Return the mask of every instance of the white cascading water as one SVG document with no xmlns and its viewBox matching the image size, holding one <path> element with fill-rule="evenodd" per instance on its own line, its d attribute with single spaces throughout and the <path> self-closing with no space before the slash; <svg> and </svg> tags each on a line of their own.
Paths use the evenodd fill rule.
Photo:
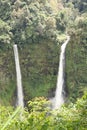
<svg viewBox="0 0 87 130">
<path fill-rule="evenodd" d="M 61 107 L 61 106 L 64 102 L 63 91 L 64 91 L 64 87 L 65 83 L 64 83 L 65 69 L 65 52 L 66 46 L 68 43 L 70 39 L 69 35 L 68 37 L 67 35 L 67 40 L 65 41 L 61 47 L 60 59 L 59 66 L 59 70 L 57 80 L 57 86 L 54 99 L 53 102 L 54 102 L 53 107 L 53 109 L 57 109 Z"/>
<path fill-rule="evenodd" d="M 17 105 L 22 107 L 23 109 L 24 105 L 23 94 L 22 81 L 21 71 L 20 66 L 19 60 L 18 49 L 16 44 L 13 45 L 14 52 L 15 62 L 16 70 L 17 84 L 17 99 L 18 97 L 17 101 Z"/>
</svg>

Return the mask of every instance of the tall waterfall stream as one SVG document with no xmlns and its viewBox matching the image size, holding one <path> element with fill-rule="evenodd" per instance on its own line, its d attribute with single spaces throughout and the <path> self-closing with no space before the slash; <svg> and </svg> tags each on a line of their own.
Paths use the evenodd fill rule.
<svg viewBox="0 0 87 130">
<path fill-rule="evenodd" d="M 64 97 L 63 93 L 65 85 L 65 78 L 64 80 L 65 74 L 65 54 L 66 46 L 68 43 L 70 39 L 69 35 L 68 37 L 67 35 L 67 40 L 65 41 L 61 47 L 60 59 L 59 63 L 59 67 L 57 79 L 57 85 L 54 99 L 52 99 L 53 109 L 57 109 L 61 107 L 61 106 L 64 102 Z"/>
<path fill-rule="evenodd" d="M 53 107 L 53 109 L 56 109 L 60 107 L 64 102 L 64 97 L 63 93 L 65 85 L 65 78 L 64 80 L 65 74 L 65 53 L 66 47 L 70 39 L 69 35 L 68 37 L 67 35 L 67 40 L 65 41 L 61 47 L 60 59 L 59 63 L 59 67 L 57 79 L 57 85 L 55 95 L 56 96 L 52 99 L 51 99 Z M 17 94 L 18 100 L 17 105 L 22 107 L 23 108 L 24 106 L 23 96 L 24 98 L 23 94 L 22 81 L 22 79 L 20 65 L 19 60 L 18 49 L 16 44 L 13 45 L 14 52 L 15 62 L 16 70 L 17 84 Z"/>
<path fill-rule="evenodd" d="M 22 81 L 21 71 L 20 66 L 19 60 L 18 49 L 16 44 L 13 45 L 14 52 L 15 62 L 16 70 L 17 84 L 17 99 L 18 97 L 17 101 L 17 105 L 22 107 L 23 108 L 24 107 L 24 103 L 23 98 L 24 97 L 23 94 Z"/>
</svg>

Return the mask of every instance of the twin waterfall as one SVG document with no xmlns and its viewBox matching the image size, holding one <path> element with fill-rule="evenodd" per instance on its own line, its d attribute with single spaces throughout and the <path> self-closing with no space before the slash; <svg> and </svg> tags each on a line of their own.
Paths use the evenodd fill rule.
<svg viewBox="0 0 87 130">
<path fill-rule="evenodd" d="M 14 52 L 15 62 L 16 70 L 17 84 L 17 99 L 18 97 L 17 101 L 17 105 L 22 107 L 23 108 L 24 107 L 23 94 L 22 81 L 21 72 L 19 60 L 18 49 L 16 44 L 13 45 Z"/>
<path fill-rule="evenodd" d="M 63 94 L 65 82 L 64 83 L 65 68 L 65 52 L 66 46 L 68 43 L 70 39 L 69 35 L 68 37 L 67 35 L 67 40 L 65 41 L 61 47 L 61 52 L 60 56 L 59 69 L 57 80 L 57 86 L 54 99 L 52 99 L 53 109 L 56 109 L 60 107 L 64 102 L 64 96 Z M 19 58 L 18 51 L 16 43 L 14 46 L 13 44 L 14 52 L 15 62 L 16 70 L 17 84 L 17 94 L 18 100 L 17 104 L 18 103 L 17 105 L 22 107 L 22 108 L 24 107 L 23 94 L 22 81 L 21 77 L 21 73 L 19 61 Z"/>
<path fill-rule="evenodd" d="M 60 107 L 64 102 L 64 97 L 63 93 L 65 85 L 65 79 L 64 81 L 65 73 L 65 52 L 66 46 L 68 43 L 70 39 L 69 35 L 68 37 L 67 35 L 67 40 L 65 41 L 61 47 L 60 60 L 59 64 L 59 68 L 58 72 L 59 70 L 57 80 L 57 86 L 54 99 L 53 102 L 53 109 L 55 109 L 60 108 Z"/>
</svg>

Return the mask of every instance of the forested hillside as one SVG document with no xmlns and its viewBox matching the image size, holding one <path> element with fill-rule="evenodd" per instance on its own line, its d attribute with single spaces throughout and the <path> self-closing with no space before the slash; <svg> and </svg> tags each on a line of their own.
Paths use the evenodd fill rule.
<svg viewBox="0 0 87 130">
<path fill-rule="evenodd" d="M 56 130 L 86 130 L 87 128 L 87 77 L 87 30 L 87 0 L 0 0 L 0 129 L 3 130 Z M 66 53 L 65 82 L 65 95 L 66 99 L 65 106 L 58 110 L 52 110 L 47 106 L 50 106 L 49 101 L 48 103 L 49 98 L 53 98 L 55 93 L 58 72 L 60 49 L 61 45 L 65 42 L 68 34 L 71 37 L 68 45 L 67 44 Z M 14 106 L 16 106 L 17 100 L 17 90 L 15 65 L 13 49 L 13 44 L 17 44 L 18 47 L 20 64 L 21 68 L 22 78 L 24 97 L 25 108 L 22 112 L 20 108 L 15 109 Z"/>
<path fill-rule="evenodd" d="M 66 52 L 66 83 L 68 100 L 75 101 L 77 97 L 81 97 L 86 90 L 86 86 L 87 82 L 86 77 L 87 73 L 86 68 L 87 64 L 86 59 L 87 55 L 86 48 L 86 42 L 87 38 L 86 37 L 87 25 L 86 10 L 87 4 L 85 0 L 83 1 L 64 1 L 66 0 L 61 1 L 43 0 L 45 1 L 39 0 L 25 0 L 27 1 L 19 0 L 12 1 L 8 0 L 0 0 L 0 57 L 0 100 L 1 104 L 9 104 L 7 103 L 15 104 L 16 96 L 16 80 L 14 60 L 13 47 L 12 47 L 14 43 L 18 44 L 19 50 L 20 62 L 22 73 L 23 86 L 25 98 L 25 102 L 32 98 L 36 96 L 41 96 L 50 97 L 54 96 L 56 85 L 57 74 L 59 61 L 60 47 L 66 38 L 66 31 L 70 35 L 71 39 Z"/>
</svg>

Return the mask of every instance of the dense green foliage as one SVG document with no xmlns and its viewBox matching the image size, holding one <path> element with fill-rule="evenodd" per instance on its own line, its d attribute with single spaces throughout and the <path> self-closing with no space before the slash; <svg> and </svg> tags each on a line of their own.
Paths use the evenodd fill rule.
<svg viewBox="0 0 87 130">
<path fill-rule="evenodd" d="M 87 91 L 87 50 L 86 52 L 87 46 L 87 0 L 0 0 L 0 130 L 87 130 L 87 93 L 84 92 Z M 61 44 L 66 40 L 66 31 L 70 36 L 70 41 L 66 49 L 66 78 L 65 76 L 66 83 L 66 87 L 67 97 L 65 106 L 63 106 L 58 110 L 52 110 L 48 107 L 52 105 L 48 102 L 48 98 L 53 97 L 55 91 L 58 68 L 60 49 Z M 8 107 L 11 105 L 15 106 L 16 102 L 16 79 L 14 58 L 13 49 L 13 44 L 17 44 L 18 46 L 22 76 L 24 95 L 24 99 L 26 108 L 22 109 L 20 108 Z"/>
<path fill-rule="evenodd" d="M 24 0 L 26 1 L 20 0 L 0 0 L 0 7 L 1 5 L 0 12 L 0 104 L 15 104 L 16 99 L 16 80 L 15 71 L 14 58 L 12 46 L 14 43 L 18 44 L 19 50 L 20 61 L 22 73 L 23 85 L 24 93 L 26 103 L 30 99 L 37 96 L 52 97 L 54 93 L 56 87 L 57 71 L 58 71 L 59 55 L 60 51 L 59 51 L 61 43 L 66 39 L 66 30 L 71 37 L 69 45 L 67 46 L 66 57 L 66 81 L 68 100 L 72 101 L 76 101 L 76 97 L 81 97 L 87 89 L 87 81 L 86 77 L 87 73 L 86 69 L 87 63 L 86 59 L 87 55 L 86 49 L 87 47 L 87 17 L 86 11 L 87 1 L 76 0 L 72 1 L 73 0 L 60 0 L 56 3 L 58 1 L 47 0 L 41 1 L 43 0 Z M 6 95 L 6 99 L 4 95 Z"/>
<path fill-rule="evenodd" d="M 52 111 L 52 110 L 49 109 L 49 107 L 47 107 L 48 101 L 42 97 L 38 98 L 36 98 L 32 101 L 29 101 L 28 106 L 29 107 L 24 110 L 19 109 L 21 108 L 17 108 L 14 112 L 14 109 L 12 108 L 6 107 L 8 108 L 2 107 L 0 107 L 0 129 L 3 130 L 32 130 L 30 129 L 35 130 L 86 130 L 87 126 L 87 94 L 85 94 L 82 99 L 79 99 L 76 104 L 70 104 L 67 109 L 67 107 L 62 107 L 61 109 Z"/>
<path fill-rule="evenodd" d="M 0 26 L 1 33 L 0 31 L 0 57 L 1 55 L 0 64 L 0 69 L 1 73 L 0 75 L 1 79 L 0 81 L 1 95 L 0 95 L 2 102 L 0 103 L 5 104 L 6 104 L 14 102 L 16 95 L 15 96 L 16 88 L 15 81 L 16 83 L 15 71 L 14 58 L 12 46 L 15 43 L 19 45 L 19 51 L 20 61 L 22 72 L 23 82 L 23 86 L 25 98 L 25 102 L 26 101 L 33 97 L 38 96 L 43 96 L 47 97 L 51 96 L 52 94 L 50 95 L 50 89 L 55 89 L 56 85 L 56 79 L 58 64 L 58 60 L 59 48 L 57 44 L 62 42 L 65 38 L 66 23 L 66 19 L 64 14 L 61 10 L 57 11 L 55 7 L 53 8 L 51 4 L 47 1 L 44 1 L 44 2 L 40 0 L 36 1 L 19 1 L 21 0 L 11 1 L 7 0 L 5 1 L 1 0 L 0 3 L 1 7 L 0 12 L 1 19 Z M 4 93 L 8 98 L 4 99 Z M 55 1 L 54 4 L 55 6 Z M 11 89 L 12 86 L 12 91 Z"/>
<path fill-rule="evenodd" d="M 87 11 L 87 1 L 85 0 L 62 0 L 65 4 L 68 3 L 70 4 L 71 2 L 74 6 L 74 7 L 78 9 L 80 11 L 78 12 L 83 12 Z"/>
</svg>

